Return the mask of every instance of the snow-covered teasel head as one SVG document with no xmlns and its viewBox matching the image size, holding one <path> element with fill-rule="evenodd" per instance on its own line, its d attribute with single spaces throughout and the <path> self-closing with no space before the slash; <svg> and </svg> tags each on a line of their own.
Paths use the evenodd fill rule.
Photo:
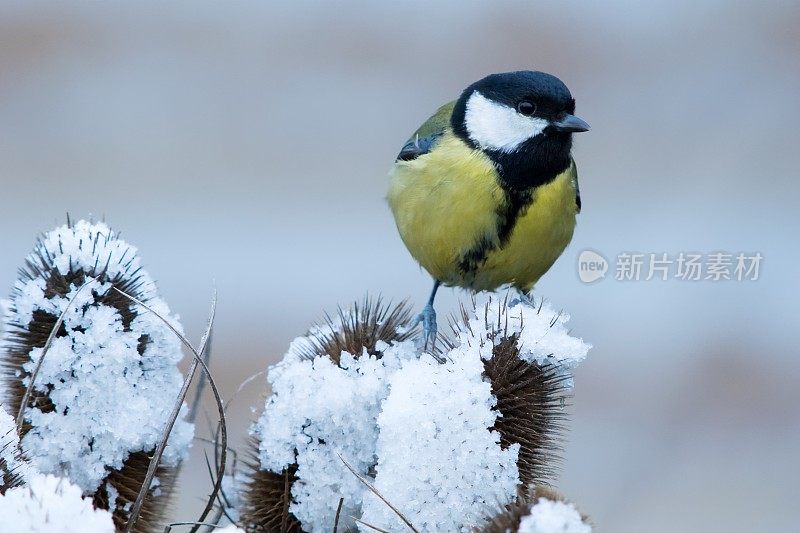
<svg viewBox="0 0 800 533">
<path fill-rule="evenodd" d="M 272 394 L 251 433 L 256 443 L 256 469 L 251 475 L 241 519 L 249 527 L 279 525 L 289 509 L 290 531 L 332 529 L 339 499 L 343 497 L 342 517 L 353 516 L 379 527 L 398 530 L 405 527 L 398 515 L 345 468 L 341 456 L 422 531 L 470 531 L 500 506 L 513 504 L 526 488 L 551 481 L 564 414 L 563 405 L 572 384 L 570 370 L 586 356 L 589 346 L 566 331 L 567 316 L 546 305 L 519 302 L 512 305 L 494 296 L 473 304 L 454 325 L 454 336 L 437 356 L 422 353 L 412 339 L 396 339 L 397 332 L 407 333 L 407 317 L 382 330 L 386 340 L 366 335 L 372 342 L 355 341 L 354 331 L 372 331 L 349 313 L 313 327 L 307 336 L 295 340 L 283 360 L 268 371 Z M 378 319 L 373 326 L 387 323 Z"/>
<path fill-rule="evenodd" d="M 269 370 L 268 379 L 272 392 L 258 421 L 251 429 L 257 459 L 244 492 L 243 523 L 267 530 L 280 529 L 289 499 L 288 531 L 313 530 L 327 531 L 333 528 L 339 497 L 344 498 L 340 531 L 352 525 L 351 516 L 361 516 L 361 504 L 368 489 L 349 472 L 337 454 L 341 454 L 361 475 L 368 475 L 375 465 L 376 419 L 388 390 L 387 376 L 398 369 L 402 360 L 416 357 L 410 324 L 411 315 L 407 304 L 392 305 L 368 298 L 311 327 L 307 334 L 294 340 L 283 360 Z"/>
<path fill-rule="evenodd" d="M 24 406 L 21 445 L 28 459 L 40 472 L 67 477 L 87 494 L 94 494 L 95 505 L 115 509 L 115 520 L 124 521 L 130 490 L 135 494 L 139 488 L 126 486 L 144 478 L 151 452 L 156 447 L 183 381 L 176 364 L 182 357 L 180 341 L 158 317 L 127 299 L 115 288 L 139 298 L 179 330 L 181 325 L 158 294 L 153 280 L 143 268 L 136 250 L 105 224 L 82 221 L 66 224 L 40 237 L 15 283 L 4 318 L 4 335 L 0 344 L 7 404 L 12 415 L 17 415 L 34 369 L 40 364 L 28 403 Z M 148 495 L 148 505 L 157 499 L 156 492 L 169 492 L 169 479 L 187 453 L 193 434 L 193 426 L 185 421 L 185 412 L 175 425 L 158 474 L 162 486 Z M 43 358 L 45 341 L 63 313 L 63 323 Z M 158 506 L 149 510 L 165 507 L 167 499 L 162 497 Z"/>
</svg>

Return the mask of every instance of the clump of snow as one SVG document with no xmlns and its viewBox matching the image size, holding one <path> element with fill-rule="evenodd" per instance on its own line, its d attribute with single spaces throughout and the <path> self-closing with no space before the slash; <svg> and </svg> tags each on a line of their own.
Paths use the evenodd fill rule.
<svg viewBox="0 0 800 533">
<path fill-rule="evenodd" d="M 529 514 L 522 518 L 518 529 L 519 533 L 591 533 L 592 529 L 589 524 L 584 523 L 576 508 L 571 504 L 559 501 L 555 501 L 544 498 L 540 498 L 531 508 Z"/>
<path fill-rule="evenodd" d="M 15 420 L 7 412 L 4 407 L 0 404 L 0 463 L 4 465 L 4 468 L 0 468 L 0 487 L 6 487 L 8 482 L 6 478 L 6 474 L 13 474 L 24 480 L 30 479 L 36 472 L 27 461 L 23 461 L 19 448 L 19 438 L 16 429 Z"/>
<path fill-rule="evenodd" d="M 490 430 L 498 414 L 493 408 L 497 404 L 489 383 L 483 379 L 483 363 L 478 350 L 465 345 L 450 351 L 445 365 L 426 355 L 420 359 L 406 362 L 401 369 L 390 378 L 390 393 L 377 420 L 380 431 L 377 448 L 378 460 L 375 488 L 396 507 L 420 531 L 468 531 L 492 510 L 513 500 L 520 480 L 516 464 L 519 449 L 518 443 L 502 450 L 499 433 Z M 363 521 L 388 530 L 401 530 L 405 527 L 398 516 L 374 495 L 370 494 L 364 505 Z"/>
<path fill-rule="evenodd" d="M 325 355 L 311 360 L 299 357 L 292 349 L 285 359 L 270 369 L 268 379 L 273 392 L 252 432 L 260 441 L 259 456 L 262 469 L 279 473 L 296 461 L 298 480 L 292 486 L 293 501 L 289 511 L 310 531 L 332 531 L 339 499 L 344 498 L 341 517 L 360 516 L 361 504 L 368 489 L 343 465 L 338 453 L 361 474 L 367 475 L 376 462 L 375 447 L 378 435 L 376 420 L 383 400 L 388 393 L 388 376 L 398 369 L 402 361 L 416 356 L 412 342 L 403 342 L 391 346 L 381 345 L 382 357 L 343 352 L 338 367 Z"/>
<path fill-rule="evenodd" d="M 530 363 L 542 364 L 547 363 L 556 365 L 566 372 L 575 367 L 585 359 L 591 346 L 580 338 L 572 336 L 566 325 L 570 317 L 564 311 L 556 311 L 548 301 L 541 301 L 537 303 L 516 299 L 506 305 L 505 300 L 494 293 L 477 295 L 474 310 L 467 311 L 466 324 L 462 324 L 456 331 L 456 344 L 476 346 L 484 359 L 491 359 L 493 346 L 504 338 L 516 335 L 520 358 Z"/>
<path fill-rule="evenodd" d="M 106 495 L 109 506 L 109 511 L 113 513 L 118 509 L 117 500 L 119 496 L 119 492 L 111 483 L 107 483 L 105 486 Z"/>
<path fill-rule="evenodd" d="M 182 377 L 176 366 L 182 357 L 180 341 L 158 317 L 141 307 L 133 306 L 134 316 L 128 325 L 120 310 L 106 300 L 113 292 L 111 280 L 116 284 L 132 282 L 136 295 L 180 331 L 178 319 L 158 295 L 152 278 L 141 267 L 136 248 L 122 240 L 105 224 L 80 221 L 71 226 L 62 226 L 42 236 L 28 261 L 44 272 L 30 279 L 24 277 L 16 282 L 5 316 L 8 331 L 0 344 L 0 353 L 11 349 L 9 331 L 28 328 L 37 310 L 57 317 L 66 309 L 64 324 L 65 334 L 56 338 L 43 360 L 35 385 L 37 391 L 46 391 L 55 409 L 47 414 L 33 407 L 25 410 L 25 419 L 33 426 L 23 439 L 22 446 L 30 460 L 42 472 L 66 476 L 86 493 L 94 491 L 105 477 L 109 468 L 119 469 L 130 453 L 140 451 L 148 452 L 155 448 L 182 384 Z M 193 425 L 185 421 L 186 407 L 176 423 L 163 457 L 164 464 L 174 466 L 185 457 L 193 435 Z M 62 276 L 81 271 L 86 274 L 85 281 L 71 284 L 66 295 L 53 294 L 47 291 L 47 276 L 57 272 Z M 29 376 L 42 355 L 42 348 L 34 348 L 29 353 L 30 361 L 23 366 Z M 90 278 L 102 274 L 100 282 Z M 29 377 L 21 380 L 26 387 Z"/>
<path fill-rule="evenodd" d="M 150 484 L 150 489 L 151 493 L 154 497 L 158 497 L 162 494 L 161 483 L 160 479 L 156 476 L 154 476 Z"/>
<path fill-rule="evenodd" d="M 94 509 L 91 498 L 82 498 L 81 489 L 67 480 L 49 475 L 36 475 L 30 481 L 28 486 L 9 489 L 4 496 L 0 496 L 0 526 L 6 531 L 5 527 L 12 527 L 14 531 L 22 531 L 34 533 L 113 533 L 115 530 L 111 514 L 107 511 Z"/>
</svg>

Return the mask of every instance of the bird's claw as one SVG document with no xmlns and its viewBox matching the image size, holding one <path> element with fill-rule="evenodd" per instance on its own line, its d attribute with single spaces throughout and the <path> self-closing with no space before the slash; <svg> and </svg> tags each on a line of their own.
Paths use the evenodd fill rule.
<svg viewBox="0 0 800 533">
<path fill-rule="evenodd" d="M 428 304 L 416 318 L 414 325 L 415 326 L 422 323 L 423 327 L 424 341 L 424 349 L 427 350 L 430 342 L 431 347 L 433 347 L 435 343 L 438 328 L 436 314 L 433 305 Z"/>
<path fill-rule="evenodd" d="M 520 304 L 536 307 L 536 304 L 532 292 L 526 292 L 518 288 L 516 296 L 509 301 L 509 307 L 513 307 Z"/>
</svg>

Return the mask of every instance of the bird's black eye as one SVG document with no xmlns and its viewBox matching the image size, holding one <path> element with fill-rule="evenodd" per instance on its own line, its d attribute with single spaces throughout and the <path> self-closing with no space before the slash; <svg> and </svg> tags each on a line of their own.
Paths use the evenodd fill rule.
<svg viewBox="0 0 800 533">
<path fill-rule="evenodd" d="M 527 116 L 533 115 L 536 110 L 536 105 L 529 101 L 520 101 L 517 106 L 517 111 L 521 114 Z"/>
</svg>

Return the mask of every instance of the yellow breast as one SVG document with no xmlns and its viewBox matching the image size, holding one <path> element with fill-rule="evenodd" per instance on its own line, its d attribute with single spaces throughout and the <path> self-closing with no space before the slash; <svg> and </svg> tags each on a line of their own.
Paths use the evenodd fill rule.
<svg viewBox="0 0 800 533">
<path fill-rule="evenodd" d="M 511 284 L 527 291 L 549 269 L 571 240 L 576 217 L 574 165 L 547 184 L 535 189 L 531 204 L 519 217 L 507 241 L 501 246 L 498 235 L 498 208 L 505 202 L 506 196 L 498 181 L 495 166 L 482 152 L 472 149 L 448 130 L 433 150 L 411 161 L 398 161 L 391 172 L 388 198 L 400 235 L 413 257 L 436 279 L 447 285 L 455 285 L 478 290 L 492 290 L 504 284 Z M 471 272 L 463 270 L 464 256 L 482 240 L 490 247 L 485 259 Z"/>
</svg>

